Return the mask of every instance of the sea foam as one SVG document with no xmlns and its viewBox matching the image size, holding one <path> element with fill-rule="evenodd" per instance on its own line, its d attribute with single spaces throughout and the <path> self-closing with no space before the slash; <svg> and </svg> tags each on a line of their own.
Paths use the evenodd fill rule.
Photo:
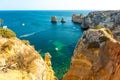
<svg viewBox="0 0 120 80">
<path fill-rule="evenodd" d="M 19 38 L 23 38 L 31 36 L 35 34 L 37 32 L 35 32 L 26 34 L 20 36 Z"/>
</svg>

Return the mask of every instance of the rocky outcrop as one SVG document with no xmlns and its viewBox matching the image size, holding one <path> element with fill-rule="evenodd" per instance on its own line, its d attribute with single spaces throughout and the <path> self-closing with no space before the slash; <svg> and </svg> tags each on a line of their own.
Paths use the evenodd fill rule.
<svg viewBox="0 0 120 80">
<path fill-rule="evenodd" d="M 72 17 L 72 21 L 75 23 L 80 23 L 81 24 L 85 16 L 83 14 L 77 15 L 79 14 L 73 14 Z"/>
<path fill-rule="evenodd" d="M 90 29 L 84 32 L 77 45 L 74 51 L 74 53 L 71 62 L 70 68 L 66 74 L 64 75 L 63 80 L 120 80 L 120 75 L 119 77 L 120 71 L 120 43 L 114 39 L 113 40 L 113 35 L 108 33 L 107 29 L 103 28 L 99 29 Z"/>
<path fill-rule="evenodd" d="M 99 25 L 109 28 L 111 31 L 112 29 L 112 32 L 114 36 L 115 39 L 120 41 L 120 11 L 118 10 L 114 11 L 97 11 L 91 12 L 86 16 L 84 16 L 80 17 L 79 15 L 75 14 L 73 14 L 72 19 L 73 22 L 77 22 L 77 23 L 81 24 L 81 28 L 84 30 L 85 30 L 89 28 L 94 28 L 98 25 Z"/>
<path fill-rule="evenodd" d="M 61 23 L 66 23 L 66 21 L 63 17 L 61 20 Z"/>
<path fill-rule="evenodd" d="M 45 58 L 43 61 L 43 59 L 39 54 L 34 48 L 34 47 L 29 45 L 29 42 L 24 40 L 22 41 L 15 37 L 7 38 L 0 36 L 0 80 L 57 80 L 55 76 L 54 75 L 54 71 L 52 69 L 50 59 L 51 58 L 49 53 L 47 53 L 45 54 Z"/>
<path fill-rule="evenodd" d="M 120 25 L 119 23 L 120 11 L 93 11 L 95 12 L 90 12 L 84 19 L 86 18 L 90 20 L 88 21 L 83 20 L 82 24 L 83 23 L 87 23 L 90 28 L 94 27 L 98 25 L 101 25 L 106 27 L 110 27 L 112 29 L 115 27 L 112 25 Z M 84 27 L 86 27 L 86 25 L 81 26 Z"/>
<path fill-rule="evenodd" d="M 56 16 L 52 16 L 51 19 L 51 23 L 57 23 L 57 21 L 58 21 Z"/>
</svg>

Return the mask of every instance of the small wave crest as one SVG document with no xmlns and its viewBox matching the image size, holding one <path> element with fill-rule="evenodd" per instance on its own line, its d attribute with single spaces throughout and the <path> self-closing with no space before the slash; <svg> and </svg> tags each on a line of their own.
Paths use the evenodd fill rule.
<svg viewBox="0 0 120 80">
<path fill-rule="evenodd" d="M 19 38 L 22 38 L 31 36 L 35 34 L 37 32 L 32 32 L 34 33 L 25 34 L 20 36 Z"/>
</svg>

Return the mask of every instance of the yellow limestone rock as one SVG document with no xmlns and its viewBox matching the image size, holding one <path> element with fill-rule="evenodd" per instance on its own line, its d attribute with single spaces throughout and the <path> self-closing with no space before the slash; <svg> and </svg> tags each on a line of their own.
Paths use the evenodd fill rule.
<svg viewBox="0 0 120 80">
<path fill-rule="evenodd" d="M 44 62 L 43 58 L 40 55 L 34 48 L 35 47 L 28 45 L 30 44 L 26 42 L 28 41 L 22 41 L 15 37 L 10 38 L 6 38 L 0 37 L 0 80 L 56 80 L 55 76 L 54 75 L 54 71 L 53 71 L 51 66 L 50 57 L 48 59 L 47 55 Z"/>
<path fill-rule="evenodd" d="M 44 60 L 47 65 L 48 65 L 47 70 L 49 72 L 46 80 L 54 80 L 52 79 L 56 80 L 58 79 L 54 76 L 52 75 L 54 75 L 54 71 L 52 70 L 51 57 L 50 53 L 45 53 L 45 57 Z"/>
<path fill-rule="evenodd" d="M 63 80 L 120 80 L 120 48 L 120 42 L 119 42 L 114 39 L 113 40 L 112 34 L 107 33 L 105 28 L 101 28 L 103 29 L 90 29 L 84 32 L 75 49 L 74 52 L 71 62 L 70 68 L 67 73 L 63 76 Z M 102 39 L 102 42 L 99 40 Z M 93 43 L 94 41 L 94 45 Z"/>
</svg>

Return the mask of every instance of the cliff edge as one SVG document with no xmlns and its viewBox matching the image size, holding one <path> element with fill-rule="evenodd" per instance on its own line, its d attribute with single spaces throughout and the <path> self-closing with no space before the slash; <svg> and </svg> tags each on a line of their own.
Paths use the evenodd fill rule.
<svg viewBox="0 0 120 80">
<path fill-rule="evenodd" d="M 108 32 L 106 28 L 103 28 L 99 29 L 90 29 L 84 32 L 82 36 L 78 42 L 78 43 L 74 51 L 74 53 L 71 62 L 70 68 L 66 74 L 64 75 L 63 80 L 120 80 L 120 75 L 119 77 L 120 71 L 120 43 L 113 38 L 113 35 Z"/>
<path fill-rule="evenodd" d="M 30 46 L 28 41 L 24 40 L 20 40 L 14 36 L 11 37 L 11 36 L 8 37 L 8 35 L 4 33 L 5 34 L 1 33 L 0 34 L 0 80 L 57 80 L 57 79 L 54 75 L 54 71 L 52 70 L 50 58 L 51 58 L 50 54 L 48 53 L 45 54 L 45 58 L 43 61 L 43 59 L 40 55 L 34 48 L 33 46 Z M 3 36 L 3 35 L 7 35 L 7 36 Z M 2 31 L 2 28 L 1 29 Z"/>
</svg>

